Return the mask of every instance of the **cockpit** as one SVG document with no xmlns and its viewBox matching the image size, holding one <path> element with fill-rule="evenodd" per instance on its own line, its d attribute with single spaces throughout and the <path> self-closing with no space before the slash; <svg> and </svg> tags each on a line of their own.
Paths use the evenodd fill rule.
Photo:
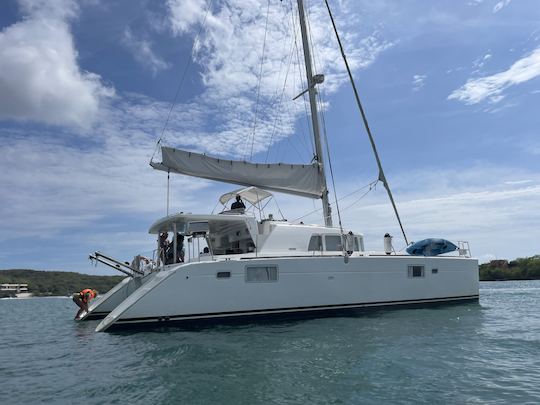
<svg viewBox="0 0 540 405">
<path fill-rule="evenodd" d="M 343 250 L 345 246 L 348 253 L 363 251 L 361 235 L 354 234 L 340 235 L 338 229 L 314 225 L 292 224 L 284 220 L 275 220 L 272 215 L 264 213 L 272 193 L 253 187 L 249 187 L 224 194 L 220 199 L 223 209 L 219 213 L 203 215 L 181 213 L 170 215 L 155 222 L 150 229 L 149 233 L 158 235 L 157 262 L 167 265 L 186 262 L 214 260 L 216 256 L 241 255 L 246 258 L 255 257 L 259 254 L 272 255 L 306 255 L 329 254 Z M 241 201 L 244 207 L 228 206 L 231 200 L 237 202 Z"/>
</svg>

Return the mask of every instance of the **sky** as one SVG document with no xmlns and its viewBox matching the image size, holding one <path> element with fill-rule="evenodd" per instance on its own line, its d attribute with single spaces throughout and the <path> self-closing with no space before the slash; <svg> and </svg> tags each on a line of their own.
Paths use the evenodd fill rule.
<svg viewBox="0 0 540 405">
<path fill-rule="evenodd" d="M 90 265 L 87 254 L 97 250 L 125 260 L 154 249 L 156 239 L 147 232 L 153 222 L 166 215 L 167 175 L 148 166 L 152 158 L 159 160 L 156 142 L 197 152 L 255 162 L 309 163 L 314 156 L 306 96 L 292 99 L 306 88 L 295 1 L 288 0 L 118 0 L 3 0 L 0 11 L 0 267 L 74 271 L 95 274 L 111 274 L 107 269 Z M 437 237 L 469 242 L 473 256 L 484 262 L 494 259 L 510 259 L 540 254 L 540 8 L 537 0 L 377 0 L 329 0 L 375 140 L 409 240 Z M 392 233 L 397 250 L 406 247 L 383 186 L 368 187 L 377 177 L 377 167 L 357 108 L 323 0 L 306 0 L 315 73 L 325 74 L 325 82 L 318 87 L 343 227 L 364 234 L 366 249 L 381 250 L 385 232 Z M 237 186 L 172 174 L 170 182 L 170 211 L 212 213 L 220 195 Z M 322 223 L 321 202 L 277 193 L 276 200 L 288 221 Z"/>
</svg>

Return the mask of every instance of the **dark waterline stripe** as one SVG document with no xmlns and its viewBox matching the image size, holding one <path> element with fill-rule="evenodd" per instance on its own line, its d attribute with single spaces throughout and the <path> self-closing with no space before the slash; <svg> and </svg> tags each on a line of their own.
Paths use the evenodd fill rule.
<svg viewBox="0 0 540 405">
<path fill-rule="evenodd" d="M 349 309 L 380 306 L 400 305 L 443 302 L 454 301 L 478 300 L 480 295 L 469 295 L 467 296 L 460 296 L 410 300 L 392 301 L 387 301 L 360 303 L 327 305 L 303 307 L 295 307 L 271 309 L 265 309 L 246 311 L 237 311 L 195 314 L 175 315 L 167 316 L 130 318 L 117 320 L 112 326 L 116 324 L 121 324 L 145 322 L 172 321 L 186 319 L 192 320 L 203 319 L 232 317 L 249 316 L 261 314 L 273 314 L 330 310 Z"/>
</svg>

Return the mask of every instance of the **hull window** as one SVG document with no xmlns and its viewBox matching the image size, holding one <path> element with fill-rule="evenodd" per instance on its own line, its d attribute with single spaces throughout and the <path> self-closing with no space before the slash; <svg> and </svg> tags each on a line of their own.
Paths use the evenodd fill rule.
<svg viewBox="0 0 540 405">
<path fill-rule="evenodd" d="M 325 251 L 342 251 L 343 247 L 342 246 L 342 239 L 341 235 L 326 235 L 325 238 L 326 247 Z"/>
<path fill-rule="evenodd" d="M 278 277 L 278 270 L 276 266 L 251 266 L 246 268 L 246 282 L 273 282 L 277 281 Z"/>
<path fill-rule="evenodd" d="M 320 235 L 314 235 L 312 236 L 311 236 L 308 247 L 308 251 L 322 251 L 322 236 Z"/>
<path fill-rule="evenodd" d="M 437 268 L 433 268 L 432 270 L 432 274 L 437 274 L 438 273 L 438 269 Z"/>
<path fill-rule="evenodd" d="M 231 273 L 229 272 L 218 272 L 216 276 L 217 276 L 218 279 L 229 278 L 231 277 Z"/>
<path fill-rule="evenodd" d="M 425 276 L 424 267 L 425 266 L 415 265 L 411 265 L 409 266 L 408 267 L 408 277 L 411 278 L 420 278 Z"/>
</svg>

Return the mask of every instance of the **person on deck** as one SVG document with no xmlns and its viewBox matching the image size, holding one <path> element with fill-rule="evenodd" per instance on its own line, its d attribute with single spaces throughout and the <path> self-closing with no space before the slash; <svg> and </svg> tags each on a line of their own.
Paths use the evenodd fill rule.
<svg viewBox="0 0 540 405">
<path fill-rule="evenodd" d="M 73 300 L 80 308 L 75 317 L 75 320 L 79 320 L 83 312 L 88 312 L 88 305 L 92 299 L 96 298 L 99 293 L 95 290 L 86 288 L 80 291 L 80 292 L 73 295 Z"/>
<path fill-rule="evenodd" d="M 242 200 L 240 195 L 236 195 L 236 201 L 232 203 L 231 208 L 231 210 L 238 209 L 244 209 L 246 208 L 245 205 Z"/>
<path fill-rule="evenodd" d="M 184 262 L 185 255 L 184 248 L 184 236 L 178 233 L 177 234 L 177 262 Z"/>
<path fill-rule="evenodd" d="M 158 257 L 162 260 L 164 264 L 168 264 L 167 263 L 166 257 L 170 242 L 168 240 L 168 234 L 167 232 L 163 232 L 159 234 L 159 248 Z"/>
</svg>

